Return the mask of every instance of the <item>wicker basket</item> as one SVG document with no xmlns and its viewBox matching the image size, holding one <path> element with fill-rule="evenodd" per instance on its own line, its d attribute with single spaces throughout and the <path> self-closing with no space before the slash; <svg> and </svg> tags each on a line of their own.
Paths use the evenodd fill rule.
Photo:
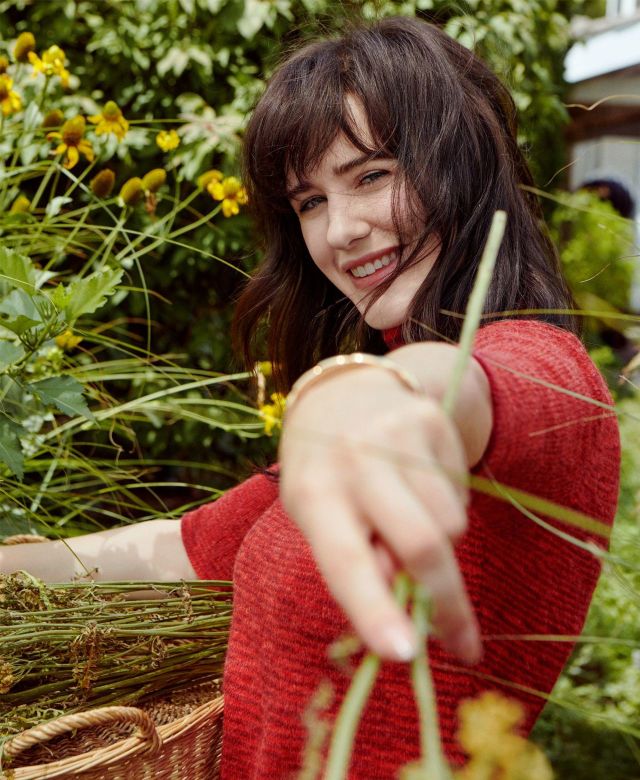
<svg viewBox="0 0 640 780">
<path fill-rule="evenodd" d="M 58 778 L 66 780 L 218 780 L 222 746 L 223 699 L 219 680 L 210 680 L 157 698 L 139 707 L 109 706 L 63 716 L 39 725 L 13 737 L 4 744 L 0 758 L 0 780 L 39 780 Z M 46 541 L 42 536 L 27 534 L 4 538 L 3 545 Z"/>
<path fill-rule="evenodd" d="M 69 780 L 214 780 L 218 779 L 221 753 L 223 696 L 210 697 L 214 689 L 209 686 L 195 686 L 192 692 L 187 692 L 193 703 L 187 713 L 163 725 L 156 725 L 155 721 L 166 719 L 167 712 L 175 711 L 175 705 L 163 701 L 154 703 L 145 709 L 134 707 L 111 706 L 63 716 L 25 731 L 5 743 L 3 753 L 3 767 L 0 776 L 4 780 L 40 780 L 58 778 Z M 123 726 L 129 730 L 138 729 L 133 736 L 117 737 Z M 33 752 L 36 763 L 20 766 L 29 756 Z M 41 762 L 48 752 L 55 760 L 45 763 Z M 198 704 L 206 690 L 209 695 L 208 701 Z M 180 707 L 185 708 L 185 698 L 183 694 Z M 112 742 L 100 748 L 94 745 Z"/>
</svg>

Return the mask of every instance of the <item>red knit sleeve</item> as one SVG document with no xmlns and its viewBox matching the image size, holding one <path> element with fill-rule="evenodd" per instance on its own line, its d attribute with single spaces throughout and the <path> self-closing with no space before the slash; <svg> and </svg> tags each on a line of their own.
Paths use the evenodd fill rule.
<svg viewBox="0 0 640 780">
<path fill-rule="evenodd" d="M 482 328 L 477 334 L 473 354 L 483 367 L 490 383 L 494 418 L 491 439 L 477 472 L 490 475 L 500 483 L 518 488 L 580 510 L 611 525 L 617 498 L 620 451 L 617 421 L 608 389 L 580 341 L 567 331 L 545 323 L 529 321 L 501 321 Z"/>
<path fill-rule="evenodd" d="M 201 579 L 232 581 L 233 569 L 237 552 L 246 534 L 264 511 L 271 505 L 278 495 L 278 482 L 260 473 L 248 479 L 229 491 L 217 501 L 206 504 L 183 516 L 181 523 L 181 533 L 184 546 L 193 568 Z"/>
<path fill-rule="evenodd" d="M 507 501 L 473 490 L 469 516 L 470 526 L 456 550 L 484 640 L 484 659 L 471 676 L 462 675 L 455 659 L 436 647 L 432 653 L 445 739 L 450 755 L 460 760 L 459 748 L 453 741 L 456 709 L 460 698 L 475 696 L 484 688 L 497 686 L 526 705 L 525 730 L 531 728 L 572 649 L 572 641 L 554 641 L 551 637 L 580 635 L 600 570 L 600 560 L 590 552 L 543 528 Z M 493 427 L 489 446 L 473 473 L 589 515 L 608 526 L 613 522 L 618 495 L 620 451 L 617 423 L 608 389 L 579 340 L 568 332 L 545 323 L 524 321 L 501 321 L 481 328 L 476 337 L 474 354 L 489 378 L 493 410 Z M 576 538 L 606 547 L 606 538 L 546 517 L 540 518 Z M 538 642 L 526 638 L 536 634 Z"/>
</svg>

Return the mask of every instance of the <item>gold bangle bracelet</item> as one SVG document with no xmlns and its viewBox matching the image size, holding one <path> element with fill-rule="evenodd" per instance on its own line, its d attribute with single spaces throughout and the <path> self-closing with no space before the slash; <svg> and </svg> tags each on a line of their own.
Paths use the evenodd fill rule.
<svg viewBox="0 0 640 780">
<path fill-rule="evenodd" d="M 422 393 L 423 389 L 417 377 L 400 366 L 391 359 L 385 357 L 372 355 L 364 353 L 354 353 L 345 355 L 340 355 L 322 360 L 312 368 L 304 373 L 297 379 L 287 397 L 286 410 L 290 410 L 303 392 L 326 376 L 348 368 L 363 367 L 372 367 L 381 368 L 393 373 L 403 386 L 415 393 Z"/>
</svg>

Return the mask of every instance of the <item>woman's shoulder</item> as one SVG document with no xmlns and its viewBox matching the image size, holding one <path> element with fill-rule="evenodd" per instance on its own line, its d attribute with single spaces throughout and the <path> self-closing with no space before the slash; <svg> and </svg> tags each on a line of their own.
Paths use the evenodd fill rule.
<svg viewBox="0 0 640 780">
<path fill-rule="evenodd" d="M 571 331 L 541 320 L 520 319 L 516 320 L 502 320 L 486 324 L 478 330 L 474 343 L 474 355 L 487 371 L 490 365 L 507 367 L 514 374 L 540 381 L 548 381 L 578 393 L 582 392 L 609 404 L 613 403 L 603 378 L 591 359 L 582 341 Z"/>
<path fill-rule="evenodd" d="M 538 319 L 503 319 L 485 323 L 480 327 L 476 335 L 476 344 L 490 344 L 496 342 L 510 342 L 514 340 L 520 343 L 554 343 L 561 347 L 565 345 L 569 348 L 576 347 L 584 349 L 581 341 L 574 333 L 555 324 Z"/>
</svg>

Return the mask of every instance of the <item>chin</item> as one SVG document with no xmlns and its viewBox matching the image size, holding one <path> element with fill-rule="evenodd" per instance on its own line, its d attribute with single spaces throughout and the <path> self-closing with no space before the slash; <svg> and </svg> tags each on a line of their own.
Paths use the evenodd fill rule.
<svg viewBox="0 0 640 780">
<path fill-rule="evenodd" d="M 402 325 L 406 318 L 406 311 L 401 312 L 381 311 L 377 311 L 375 306 L 365 315 L 365 322 L 373 329 L 382 331 Z"/>
</svg>

